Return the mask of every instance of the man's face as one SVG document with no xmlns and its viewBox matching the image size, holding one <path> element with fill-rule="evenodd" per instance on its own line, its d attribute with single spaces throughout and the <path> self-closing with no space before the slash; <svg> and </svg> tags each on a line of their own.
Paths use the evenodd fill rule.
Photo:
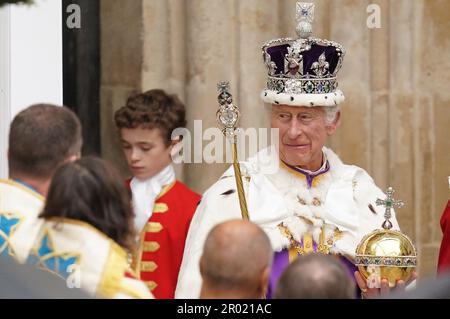
<svg viewBox="0 0 450 319">
<path fill-rule="evenodd" d="M 322 161 L 322 149 L 326 142 L 327 136 L 334 134 L 338 118 L 331 124 L 326 123 L 325 111 L 323 107 L 296 107 L 284 105 L 273 105 L 271 113 L 271 128 L 279 128 L 279 145 L 280 159 L 292 166 L 297 166 L 301 168 L 314 171 L 320 168 Z"/>
<path fill-rule="evenodd" d="M 135 177 L 141 180 L 145 180 L 155 175 L 171 163 L 171 155 L 172 145 L 168 146 L 165 145 L 160 129 L 156 128 L 152 129 L 147 129 L 138 127 L 133 129 L 123 128 L 120 131 L 122 147 L 130 169 Z"/>
</svg>

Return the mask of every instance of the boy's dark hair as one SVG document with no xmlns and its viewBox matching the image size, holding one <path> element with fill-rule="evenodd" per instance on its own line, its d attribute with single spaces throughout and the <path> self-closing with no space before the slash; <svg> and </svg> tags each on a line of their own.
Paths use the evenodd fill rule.
<svg viewBox="0 0 450 319">
<path fill-rule="evenodd" d="M 49 190 L 45 207 L 40 217 L 47 219 L 54 217 L 78 220 L 88 223 L 102 232 L 121 246 L 131 251 L 134 247 L 134 232 L 133 221 L 134 215 L 131 207 L 130 200 L 125 184 L 116 169 L 100 158 L 90 157 L 85 157 L 74 162 L 63 165 L 54 174 Z"/>
<path fill-rule="evenodd" d="M 81 125 L 77 116 L 69 108 L 48 104 L 37 104 L 29 107 L 17 114 L 14 118 L 11 124 L 9 134 L 9 148 L 8 152 L 9 168 L 10 175 L 21 174 L 36 178 L 50 178 L 58 166 L 64 162 L 69 156 L 78 155 L 81 151 L 82 142 L 81 131 Z"/>
<path fill-rule="evenodd" d="M 185 106 L 176 95 L 168 95 L 165 91 L 158 89 L 154 89 L 146 92 L 133 95 L 128 98 L 126 105 L 115 112 L 115 124 L 118 129 L 125 128 L 135 128 L 139 127 L 143 128 L 152 129 L 156 128 L 160 129 L 162 136 L 166 145 L 169 146 L 172 140 L 171 137 L 173 131 L 177 128 L 182 128 L 186 126 L 185 111 Z"/>
</svg>

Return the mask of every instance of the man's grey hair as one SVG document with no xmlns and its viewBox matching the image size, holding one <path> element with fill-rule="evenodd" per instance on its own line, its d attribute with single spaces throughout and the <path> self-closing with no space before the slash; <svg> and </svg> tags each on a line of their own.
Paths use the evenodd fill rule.
<svg viewBox="0 0 450 319">
<path fill-rule="evenodd" d="M 335 106 L 330 106 L 324 107 L 326 117 L 325 118 L 327 124 L 331 124 L 336 120 L 338 112 L 340 112 L 340 108 L 339 105 L 333 105 Z"/>
</svg>

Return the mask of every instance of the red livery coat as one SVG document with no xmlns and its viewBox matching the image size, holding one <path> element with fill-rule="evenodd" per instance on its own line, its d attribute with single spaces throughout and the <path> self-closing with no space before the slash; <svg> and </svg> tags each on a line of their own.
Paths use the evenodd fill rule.
<svg viewBox="0 0 450 319">
<path fill-rule="evenodd" d="M 194 192 L 181 182 L 176 181 L 170 185 L 164 187 L 156 199 L 151 216 L 140 235 L 140 242 L 139 247 L 133 258 L 133 269 L 139 278 L 146 283 L 156 299 L 173 299 L 183 255 L 185 243 L 191 220 L 195 212 L 197 205 L 200 200 L 200 195 Z"/>
</svg>

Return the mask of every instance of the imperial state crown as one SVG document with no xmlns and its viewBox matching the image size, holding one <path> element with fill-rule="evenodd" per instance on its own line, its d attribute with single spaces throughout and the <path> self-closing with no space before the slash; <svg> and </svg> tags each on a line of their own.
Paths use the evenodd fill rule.
<svg viewBox="0 0 450 319">
<path fill-rule="evenodd" d="M 344 94 L 338 88 L 337 74 L 341 67 L 346 50 L 338 43 L 328 40 L 312 37 L 312 25 L 314 18 L 314 4 L 298 2 L 296 6 L 297 38 L 282 38 L 271 40 L 264 44 L 262 48 L 263 58 L 268 71 L 267 87 L 261 94 L 262 100 L 267 103 L 309 107 L 320 106 L 334 106 L 344 101 Z"/>
</svg>

